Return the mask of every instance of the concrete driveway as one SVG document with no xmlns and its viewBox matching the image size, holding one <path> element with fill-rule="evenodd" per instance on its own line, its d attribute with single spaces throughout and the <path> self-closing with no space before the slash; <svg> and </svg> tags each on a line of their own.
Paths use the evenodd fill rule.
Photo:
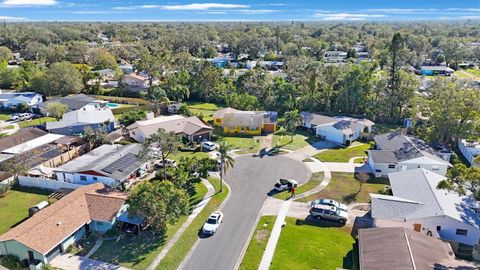
<svg viewBox="0 0 480 270">
<path fill-rule="evenodd" d="M 257 157 L 248 155 L 235 158 L 236 162 L 234 168 L 227 173 L 226 180 L 231 187 L 231 196 L 222 210 L 224 214 L 224 221 L 216 235 L 209 237 L 205 237 L 200 234 L 200 240 L 192 252 L 190 257 L 187 257 L 182 265 L 181 269 L 224 270 L 229 270 L 234 268 L 251 231 L 256 224 L 256 220 L 268 193 L 272 190 L 274 183 L 281 177 L 297 179 L 301 183 L 309 179 L 311 174 L 307 167 L 302 163 L 283 156 L 269 157 L 271 156 Z"/>
<path fill-rule="evenodd" d="M 101 261 L 89 259 L 85 257 L 73 255 L 66 253 L 68 254 L 63 254 L 56 257 L 50 262 L 51 265 L 58 268 L 66 270 L 128 270 L 130 269 L 116 265 L 111 264 Z"/>
</svg>

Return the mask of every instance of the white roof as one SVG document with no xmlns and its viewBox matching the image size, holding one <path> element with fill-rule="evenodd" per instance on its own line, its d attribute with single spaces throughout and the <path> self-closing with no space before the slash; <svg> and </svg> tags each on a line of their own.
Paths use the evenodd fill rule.
<svg viewBox="0 0 480 270">
<path fill-rule="evenodd" d="M 3 149 L 2 153 L 7 154 L 20 154 L 30 150 L 38 147 L 55 141 L 60 138 L 64 137 L 64 135 L 52 134 L 47 134 L 45 135 L 37 138 L 4 150 Z"/>
<path fill-rule="evenodd" d="M 46 128 L 49 130 L 52 129 L 62 128 L 76 125 L 87 124 L 94 124 L 103 123 L 107 121 L 113 122 L 115 120 L 112 111 L 109 109 L 91 110 L 87 110 L 81 109 L 75 111 L 69 112 L 64 114 L 61 120 L 56 122 L 47 122 Z"/>
<path fill-rule="evenodd" d="M 134 127 L 143 126 L 153 125 L 173 120 L 177 120 L 186 118 L 180 115 L 171 115 L 169 116 L 161 116 L 151 119 L 140 121 L 135 122 Z"/>
</svg>

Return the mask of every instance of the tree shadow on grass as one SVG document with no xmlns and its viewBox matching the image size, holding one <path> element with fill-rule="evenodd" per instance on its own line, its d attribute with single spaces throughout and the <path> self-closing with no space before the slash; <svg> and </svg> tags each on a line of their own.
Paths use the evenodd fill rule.
<svg viewBox="0 0 480 270">
<path fill-rule="evenodd" d="M 347 204 L 348 204 L 352 203 L 356 201 L 357 197 L 360 192 L 357 192 L 353 193 L 346 195 L 342 197 L 342 201 L 346 203 Z"/>
</svg>

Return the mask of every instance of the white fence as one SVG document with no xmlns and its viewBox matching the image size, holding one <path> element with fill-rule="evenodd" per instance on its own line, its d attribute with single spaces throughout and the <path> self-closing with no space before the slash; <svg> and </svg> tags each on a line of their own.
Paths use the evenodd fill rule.
<svg viewBox="0 0 480 270">
<path fill-rule="evenodd" d="M 39 178 L 23 176 L 19 176 L 18 179 L 18 183 L 20 186 L 33 187 L 41 188 L 45 189 L 56 190 L 62 188 L 75 189 L 82 186 L 82 185 L 75 184 L 71 183 L 58 181 L 44 178 Z"/>
</svg>

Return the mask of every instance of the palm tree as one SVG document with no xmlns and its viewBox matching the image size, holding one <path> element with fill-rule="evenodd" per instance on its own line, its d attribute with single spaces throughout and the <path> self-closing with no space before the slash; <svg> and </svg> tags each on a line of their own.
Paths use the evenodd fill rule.
<svg viewBox="0 0 480 270">
<path fill-rule="evenodd" d="M 148 90 L 146 94 L 146 98 L 152 103 L 156 114 L 160 114 L 160 107 L 163 102 L 163 104 L 167 104 L 171 103 L 167 96 L 165 90 L 158 86 L 151 86 Z"/>
<path fill-rule="evenodd" d="M 228 152 L 232 149 L 231 148 L 224 140 L 220 140 L 218 151 L 219 152 L 220 166 L 220 192 L 224 191 L 223 190 L 223 177 L 226 172 L 228 169 L 233 167 L 235 163 L 235 160 L 230 156 Z"/>
<path fill-rule="evenodd" d="M 301 125 L 303 121 L 302 117 L 298 111 L 298 110 L 295 109 L 295 110 L 285 113 L 285 119 L 284 123 L 285 127 L 289 132 L 290 130 L 291 137 L 291 141 L 293 141 L 293 137 L 294 135 L 293 133 L 296 128 Z"/>
</svg>

